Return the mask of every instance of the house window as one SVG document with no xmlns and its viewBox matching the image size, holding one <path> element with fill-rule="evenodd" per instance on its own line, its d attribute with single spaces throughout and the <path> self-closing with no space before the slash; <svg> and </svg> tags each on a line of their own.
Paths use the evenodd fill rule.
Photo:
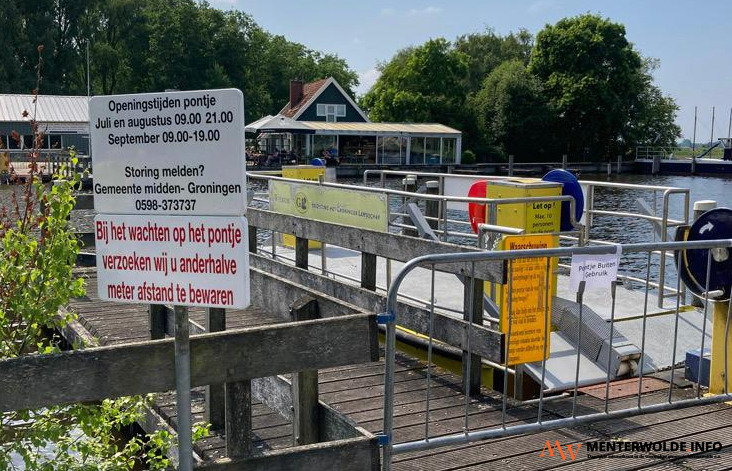
<svg viewBox="0 0 732 471">
<path fill-rule="evenodd" d="M 346 106 L 343 104 L 317 104 L 317 116 L 321 117 L 325 117 L 327 122 L 336 122 L 338 117 L 346 117 Z"/>
</svg>

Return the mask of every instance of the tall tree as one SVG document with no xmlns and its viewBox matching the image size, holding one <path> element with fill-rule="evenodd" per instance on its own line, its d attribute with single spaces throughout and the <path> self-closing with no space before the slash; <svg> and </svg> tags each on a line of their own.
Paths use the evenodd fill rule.
<svg viewBox="0 0 732 471">
<path fill-rule="evenodd" d="M 463 79 L 467 71 L 467 56 L 463 53 L 452 49 L 449 42 L 441 38 L 427 41 L 424 45 L 400 52 L 388 63 L 382 66 L 382 74 L 370 91 L 362 99 L 362 105 L 369 111 L 371 119 L 385 121 L 439 122 L 458 127 L 464 120 L 464 107 L 466 92 Z"/>
<path fill-rule="evenodd" d="M 455 42 L 455 49 L 465 54 L 468 60 L 468 69 L 465 78 L 465 86 L 468 91 L 474 92 L 480 89 L 485 78 L 497 67 L 506 60 L 518 60 L 526 64 L 528 63 L 533 45 L 533 38 L 527 30 L 520 30 L 517 34 L 511 33 L 506 36 L 499 36 L 492 29 L 488 28 L 482 33 L 475 33 L 459 36 Z"/>
<path fill-rule="evenodd" d="M 550 104 L 559 112 L 563 140 L 566 144 L 566 152 L 575 158 L 604 159 L 619 151 L 618 144 L 631 109 L 637 97 L 643 90 L 642 59 L 626 39 L 624 26 L 592 14 L 587 14 L 561 20 L 556 25 L 548 25 L 538 33 L 534 50 L 529 64 L 530 70 L 544 82 Z"/>
<path fill-rule="evenodd" d="M 653 84 L 653 78 L 652 74 L 659 64 L 657 60 L 645 59 L 642 73 L 643 86 L 642 90 L 637 96 L 629 115 L 621 137 L 626 149 L 631 150 L 640 145 L 666 146 L 671 147 L 676 146 L 676 141 L 681 134 L 681 129 L 675 122 L 678 106 L 670 96 L 663 95 L 662 91 Z"/>
<path fill-rule="evenodd" d="M 477 127 L 481 132 L 482 147 L 477 147 L 481 152 L 497 154 L 501 156 L 513 155 L 518 159 L 535 161 L 553 158 L 556 142 L 554 135 L 557 117 L 547 104 L 542 83 L 537 77 L 528 72 L 524 64 L 518 60 L 504 62 L 492 71 L 485 80 L 480 91 L 471 98 L 472 108 L 475 114 Z"/>
</svg>

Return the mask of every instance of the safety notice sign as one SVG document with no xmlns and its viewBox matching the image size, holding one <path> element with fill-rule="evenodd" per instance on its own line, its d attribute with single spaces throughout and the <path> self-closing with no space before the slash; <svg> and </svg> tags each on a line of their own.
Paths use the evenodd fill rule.
<svg viewBox="0 0 732 471">
<path fill-rule="evenodd" d="M 247 221 L 242 217 L 197 217 L 137 215 L 100 215 L 95 218 L 95 239 L 97 258 L 98 294 L 104 300 L 130 303 L 163 304 L 228 308 L 245 308 L 250 304 Z"/>
<path fill-rule="evenodd" d="M 244 152 L 244 109 L 242 92 L 236 89 L 224 89 L 127 95 L 98 96 L 91 98 L 89 105 L 90 132 L 93 169 L 95 208 L 99 213 L 139 214 L 244 215 L 246 207 L 245 157 Z"/>
</svg>

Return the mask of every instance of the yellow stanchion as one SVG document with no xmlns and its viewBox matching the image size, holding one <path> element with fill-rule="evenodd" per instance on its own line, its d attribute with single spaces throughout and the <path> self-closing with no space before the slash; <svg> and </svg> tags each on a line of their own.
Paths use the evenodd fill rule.
<svg viewBox="0 0 732 471">
<path fill-rule="evenodd" d="M 713 303 L 712 336 L 710 367 L 709 390 L 710 394 L 723 394 L 725 381 L 725 349 L 727 352 L 728 369 L 732 370 L 732 324 L 726 336 L 725 335 L 729 310 L 729 301 L 721 301 Z M 727 380 L 727 391 L 732 393 L 732 371 L 730 371 Z M 701 367 L 701 357 L 700 359 L 700 369 Z"/>
</svg>

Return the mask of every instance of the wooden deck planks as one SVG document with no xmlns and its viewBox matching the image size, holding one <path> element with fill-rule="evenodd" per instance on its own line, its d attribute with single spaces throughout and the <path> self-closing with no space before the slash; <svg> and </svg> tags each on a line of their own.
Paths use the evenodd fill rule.
<svg viewBox="0 0 732 471">
<path fill-rule="evenodd" d="M 732 414 L 728 406 L 721 404 L 682 409 L 612 421 L 603 421 L 579 427 L 549 431 L 403 454 L 395 456 L 393 469 L 397 471 L 426 470 L 533 470 L 556 468 L 568 471 L 591 468 L 595 471 L 615 469 L 684 470 L 713 470 L 732 469 Z M 383 416 L 383 362 L 323 369 L 319 376 L 320 398 L 371 432 L 381 432 Z M 100 301 L 96 295 L 94 272 L 87 272 L 88 296 L 71 302 L 71 310 L 79 313 L 79 321 L 103 344 L 109 345 L 147 339 L 149 335 L 147 306 L 115 304 Z M 681 439 L 689 441 L 721 441 L 725 447 L 720 458 L 710 459 L 681 458 L 663 461 L 646 458 L 623 460 L 587 458 L 585 443 L 592 440 L 608 440 L 612 438 L 659 441 Z M 395 380 L 394 436 L 396 443 L 423 438 L 426 401 L 426 364 L 401 353 L 397 360 Z M 436 367 L 433 371 L 430 410 L 430 431 L 432 436 L 459 433 L 463 430 L 465 401 L 458 376 Z M 253 433 L 255 453 L 289 447 L 292 442 L 292 424 L 260 403 L 253 405 Z M 483 427 L 499 427 L 501 423 L 501 403 L 498 395 L 488 394 L 470 399 L 468 406 L 471 429 Z M 227 328 L 279 323 L 283 320 L 253 307 L 247 310 L 227 312 Z M 547 440 L 565 445 L 583 443 L 575 462 L 549 461 L 540 455 Z M 215 435 L 196 443 L 195 450 L 207 460 L 224 456 L 223 436 Z M 177 424 L 174 393 L 156 394 L 155 410 L 171 425 Z M 538 411 L 535 405 L 515 407 L 508 406 L 506 420 L 508 424 L 534 422 Z M 571 399 L 545 403 L 544 420 L 571 414 Z M 587 413 L 602 410 L 604 401 L 588 396 L 579 396 L 578 413 Z M 194 420 L 203 420 L 203 390 L 196 388 L 193 393 Z M 661 402 L 665 397 L 666 391 L 645 394 L 643 404 Z M 636 398 L 611 400 L 611 409 L 632 407 Z M 191 320 L 205 326 L 205 310 L 191 308 Z"/>
</svg>

